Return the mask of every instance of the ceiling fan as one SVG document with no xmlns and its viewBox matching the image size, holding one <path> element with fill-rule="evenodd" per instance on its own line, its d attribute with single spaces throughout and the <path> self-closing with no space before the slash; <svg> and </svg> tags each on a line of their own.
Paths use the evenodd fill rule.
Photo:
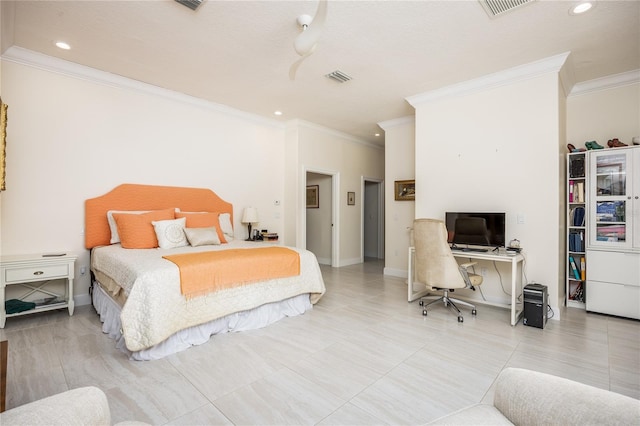
<svg viewBox="0 0 640 426">
<path fill-rule="evenodd" d="M 307 15 L 302 15 L 297 18 L 297 22 L 302 28 L 302 33 L 296 39 L 294 43 L 294 50 L 301 56 L 290 68 L 289 74 L 290 80 L 295 80 L 297 70 L 303 61 L 314 52 L 315 48 L 324 28 L 327 12 L 328 0 L 320 0 L 314 17 Z"/>
</svg>

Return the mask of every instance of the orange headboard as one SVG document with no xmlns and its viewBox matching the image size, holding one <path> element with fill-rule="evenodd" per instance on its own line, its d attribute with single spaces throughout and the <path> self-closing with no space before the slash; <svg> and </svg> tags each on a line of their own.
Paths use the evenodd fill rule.
<svg viewBox="0 0 640 426">
<path fill-rule="evenodd" d="M 97 246 L 110 244 L 111 235 L 107 219 L 107 210 L 155 210 L 169 208 L 178 208 L 182 211 L 203 211 L 225 213 L 231 213 L 231 223 L 233 223 L 233 205 L 225 201 L 212 191 L 204 188 L 175 187 L 131 184 L 121 184 L 106 194 L 85 201 L 85 246 L 89 249 Z"/>
</svg>

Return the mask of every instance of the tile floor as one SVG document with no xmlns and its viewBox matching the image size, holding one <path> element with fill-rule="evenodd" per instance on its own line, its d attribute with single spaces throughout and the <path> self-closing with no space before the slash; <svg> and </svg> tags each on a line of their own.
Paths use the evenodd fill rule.
<svg viewBox="0 0 640 426">
<path fill-rule="evenodd" d="M 383 262 L 370 261 L 363 264 L 340 268 L 321 267 L 328 292 L 312 311 L 300 317 L 286 319 L 262 330 L 214 336 L 208 343 L 157 361 L 143 362 L 130 361 L 113 347 L 113 341 L 101 333 L 98 318 L 90 306 L 77 307 L 73 318 L 63 311 L 9 319 L 0 337 L 9 339 L 8 408 L 76 387 L 94 385 L 107 393 L 114 422 L 130 419 L 156 424 L 186 425 L 207 424 L 334 425 L 413 424 L 424 423 L 468 405 L 492 400 L 492 384 L 501 370 L 510 365 L 555 374 L 640 399 L 640 322 L 563 308 L 561 321 L 550 321 L 544 330 L 521 325 L 510 327 L 508 310 L 479 305 L 477 318 L 466 312 L 464 324 L 457 323 L 456 316 L 439 307 L 423 318 L 417 302 L 407 304 L 405 280 L 382 275 Z"/>
</svg>

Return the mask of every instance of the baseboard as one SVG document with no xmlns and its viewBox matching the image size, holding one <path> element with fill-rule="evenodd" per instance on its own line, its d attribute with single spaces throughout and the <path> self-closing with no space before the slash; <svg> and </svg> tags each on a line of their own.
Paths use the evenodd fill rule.
<svg viewBox="0 0 640 426">
<path fill-rule="evenodd" d="M 74 295 L 74 301 L 76 306 L 90 305 L 91 303 L 91 297 L 87 294 L 83 294 L 85 295 Z"/>
<path fill-rule="evenodd" d="M 389 268 L 385 267 L 383 270 L 383 274 L 385 275 L 397 277 L 402 278 L 408 278 L 408 270 Z"/>
</svg>

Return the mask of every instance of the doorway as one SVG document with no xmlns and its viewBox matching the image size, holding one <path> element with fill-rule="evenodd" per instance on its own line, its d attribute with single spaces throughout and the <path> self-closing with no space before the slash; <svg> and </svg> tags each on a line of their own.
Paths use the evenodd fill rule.
<svg viewBox="0 0 640 426">
<path fill-rule="evenodd" d="M 334 183 L 334 175 L 313 171 L 306 171 L 306 185 L 307 189 L 317 196 L 317 202 L 308 204 L 306 208 L 306 224 L 305 228 L 306 236 L 306 249 L 315 254 L 317 259 L 320 264 L 333 266 L 334 252 L 334 195 L 333 191 Z"/>
<path fill-rule="evenodd" d="M 384 188 L 383 181 L 379 179 L 367 178 L 363 177 L 362 184 L 363 203 L 362 204 L 362 224 L 363 228 L 362 235 L 362 249 L 363 257 L 362 261 L 384 259 Z"/>
</svg>

